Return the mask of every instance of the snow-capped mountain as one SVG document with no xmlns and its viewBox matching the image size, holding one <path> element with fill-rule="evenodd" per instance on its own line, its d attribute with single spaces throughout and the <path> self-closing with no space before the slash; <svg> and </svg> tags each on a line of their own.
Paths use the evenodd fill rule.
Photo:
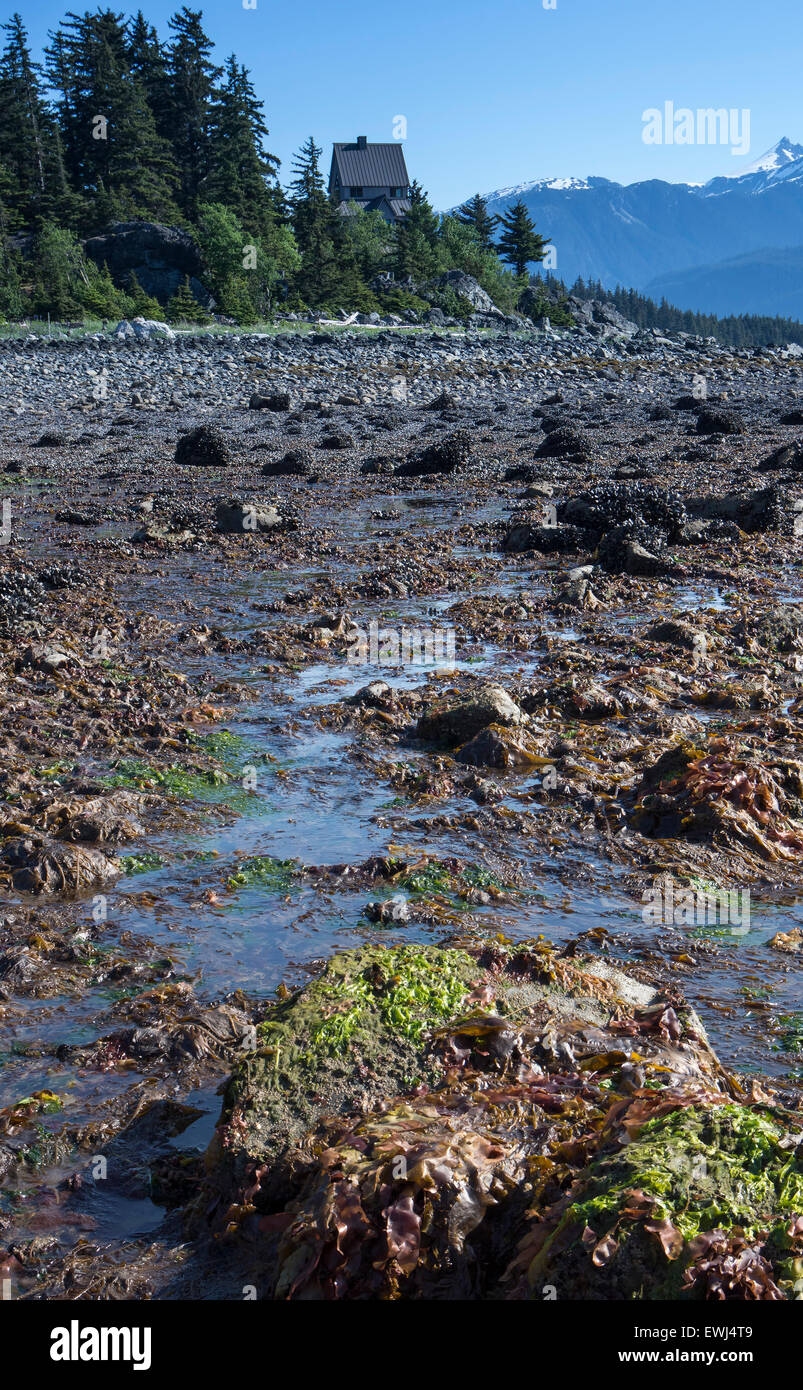
<svg viewBox="0 0 803 1390">
<path fill-rule="evenodd" d="M 803 181 L 803 145 L 797 145 L 784 136 L 776 145 L 752 163 L 732 173 L 714 178 L 702 187 L 708 195 L 720 192 L 725 186 L 732 187 L 736 182 L 743 189 L 752 193 L 758 193 L 783 182 Z"/>
<path fill-rule="evenodd" d="M 486 194 L 490 212 L 501 213 L 518 200 L 524 201 L 540 232 L 553 240 L 556 258 L 554 273 L 570 284 L 578 275 L 613 287 L 620 284 L 670 299 L 680 307 L 722 313 L 750 312 L 797 316 L 803 297 L 803 147 L 784 137 L 765 154 L 745 166 L 701 184 L 678 184 L 656 179 L 625 185 L 599 177 L 557 177 L 527 181 Z"/>
</svg>

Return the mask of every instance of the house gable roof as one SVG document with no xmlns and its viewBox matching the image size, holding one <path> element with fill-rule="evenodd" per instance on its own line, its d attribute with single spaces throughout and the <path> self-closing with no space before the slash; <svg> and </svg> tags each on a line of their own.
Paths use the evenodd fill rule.
<svg viewBox="0 0 803 1390">
<path fill-rule="evenodd" d="M 409 178 L 401 143 L 371 143 L 361 146 L 355 143 L 334 143 L 332 162 L 332 175 L 337 174 L 341 187 L 409 187 Z"/>
</svg>

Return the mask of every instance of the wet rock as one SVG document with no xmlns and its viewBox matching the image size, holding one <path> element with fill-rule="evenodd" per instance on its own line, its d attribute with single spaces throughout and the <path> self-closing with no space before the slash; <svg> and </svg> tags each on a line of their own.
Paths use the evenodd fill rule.
<svg viewBox="0 0 803 1390">
<path fill-rule="evenodd" d="M 65 432 L 56 430 L 46 430 L 35 442 L 34 447 L 40 447 L 55 448 L 68 446 L 71 442 L 70 438 Z"/>
<path fill-rule="evenodd" d="M 401 895 L 396 895 L 392 898 L 374 902 L 369 902 L 364 909 L 364 915 L 369 922 L 379 925 L 388 926 L 409 922 L 410 917 L 410 910 L 408 900 Z"/>
<path fill-rule="evenodd" d="M 674 492 L 641 482 L 626 482 L 601 483 L 593 488 L 575 495 L 558 504 L 557 515 L 558 522 L 583 528 L 596 540 L 611 529 L 627 525 L 657 528 L 672 540 L 686 519 L 686 507 L 681 496 Z"/>
<path fill-rule="evenodd" d="M 762 616 L 757 624 L 755 633 L 757 641 L 764 647 L 781 652 L 790 652 L 800 645 L 801 636 L 803 636 L 803 609 L 793 605 L 778 605 Z"/>
<path fill-rule="evenodd" d="M 731 412 L 709 407 L 705 407 L 699 410 L 697 422 L 697 432 L 701 434 L 739 434 L 744 433 L 744 424 L 738 417 Z"/>
<path fill-rule="evenodd" d="M 214 427 L 202 425 L 179 437 L 175 452 L 175 460 L 177 464 L 204 467 L 227 467 L 231 462 L 231 452 L 221 432 Z"/>
<path fill-rule="evenodd" d="M 173 526 L 169 521 L 163 522 L 151 518 L 131 536 L 131 544 L 138 544 L 152 543 L 160 546 L 173 547 L 179 547 L 194 544 L 197 538 L 196 533 L 186 528 L 180 529 Z"/>
<path fill-rule="evenodd" d="M 666 537 L 660 533 L 650 532 L 643 528 L 628 525 L 614 528 L 601 537 L 597 551 L 598 563 L 610 573 L 622 573 L 638 576 L 651 576 L 665 572 L 666 565 L 654 551 L 664 548 Z M 649 541 L 652 548 L 648 548 L 644 541 Z"/>
<path fill-rule="evenodd" d="M 430 401 L 424 408 L 429 411 L 451 411 L 457 409 L 458 405 L 458 401 L 453 395 L 446 391 L 442 391 L 439 395 Z"/>
<path fill-rule="evenodd" d="M 216 521 L 218 531 L 227 534 L 245 534 L 280 530 L 283 524 L 283 519 L 275 507 L 259 503 L 241 502 L 237 498 L 219 501 L 216 507 Z"/>
<path fill-rule="evenodd" d="M 569 580 L 557 589 L 555 597 L 555 605 L 565 607 L 571 607 L 595 611 L 599 606 L 599 601 L 592 589 L 589 580 L 583 576 Z"/>
<path fill-rule="evenodd" d="M 645 640 L 676 646 L 689 651 L 705 651 L 710 641 L 709 635 L 703 630 L 681 620 L 666 619 L 655 623 L 648 628 L 644 634 Z"/>
<path fill-rule="evenodd" d="M 758 471 L 777 471 L 786 470 L 795 471 L 803 469 L 803 448 L 800 443 L 782 445 L 776 449 L 765 459 L 758 464 Z"/>
<path fill-rule="evenodd" d="M 325 434 L 319 441 L 319 448 L 326 450 L 352 450 L 355 446 L 355 442 L 353 436 L 344 432 Z"/>
<path fill-rule="evenodd" d="M 536 457 L 543 458 L 560 458 L 564 457 L 579 460 L 586 460 L 590 458 L 590 445 L 588 439 L 581 433 L 566 425 L 561 425 L 548 434 L 536 450 Z"/>
<path fill-rule="evenodd" d="M 431 742 L 455 745 L 464 743 L 493 723 L 508 728 L 516 727 L 526 721 L 523 712 L 502 687 L 491 685 L 480 691 L 477 695 L 458 704 L 430 712 L 422 717 L 416 725 L 416 737 Z"/>
<path fill-rule="evenodd" d="M 535 550 L 545 554 L 556 553 L 572 553 L 585 550 L 589 547 L 589 534 L 580 527 L 560 524 L 554 525 L 527 523 L 516 523 L 509 528 L 502 539 L 502 550 L 512 553 L 522 553 Z"/>
<path fill-rule="evenodd" d="M 470 766 L 503 769 L 517 769 L 528 768 L 543 761 L 531 748 L 525 739 L 510 729 L 497 724 L 493 724 L 479 733 L 455 752 L 454 757 L 457 762 Z"/>
<path fill-rule="evenodd" d="M 345 698 L 344 703 L 351 706 L 377 708 L 384 708 L 393 696 L 393 691 L 386 681 L 376 680 L 362 687 L 351 696 Z"/>
<path fill-rule="evenodd" d="M 751 533 L 759 531 L 791 529 L 794 514 L 792 498 L 784 489 L 774 485 L 765 488 L 746 492 L 731 492 L 722 496 L 709 495 L 690 498 L 688 502 L 688 511 L 693 517 L 731 522 L 737 524 L 741 530 Z"/>
<path fill-rule="evenodd" d="M 310 455 L 299 450 L 289 450 L 281 459 L 266 462 L 261 469 L 261 474 L 268 477 L 285 476 L 308 476 L 312 470 Z"/>
<path fill-rule="evenodd" d="M 423 476 L 434 474 L 451 473 L 467 462 L 472 448 L 472 435 L 467 431 L 457 431 L 443 440 L 429 446 L 421 452 L 414 455 L 395 469 L 396 476 Z"/>
<path fill-rule="evenodd" d="M 96 849 L 28 836 L 5 840 L 0 851 L 0 869 L 10 873 L 15 891 L 36 895 L 77 894 L 105 884 L 120 877 L 121 870 L 118 862 Z"/>
</svg>

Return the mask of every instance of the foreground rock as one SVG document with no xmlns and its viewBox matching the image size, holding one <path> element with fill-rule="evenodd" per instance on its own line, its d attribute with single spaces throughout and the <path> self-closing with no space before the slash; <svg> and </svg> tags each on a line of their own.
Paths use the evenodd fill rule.
<svg viewBox="0 0 803 1390">
<path fill-rule="evenodd" d="M 246 1246 L 275 1298 L 541 1298 L 548 1284 L 563 1298 L 795 1298 L 803 1239 L 803 1166 L 799 1158 L 800 1120 L 742 1092 L 720 1067 L 694 1011 L 598 960 L 560 954 L 540 940 L 511 946 L 362 948 L 333 958 L 315 981 L 272 1009 L 258 1031 L 258 1047 L 235 1069 L 206 1163 L 213 1204 L 196 1203 L 195 1225 L 202 1230 L 211 1209 L 214 1227 Z"/>
</svg>

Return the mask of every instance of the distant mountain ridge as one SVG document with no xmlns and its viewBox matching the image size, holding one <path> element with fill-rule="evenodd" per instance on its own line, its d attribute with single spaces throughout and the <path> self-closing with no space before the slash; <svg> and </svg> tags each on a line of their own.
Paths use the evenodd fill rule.
<svg viewBox="0 0 803 1390">
<path fill-rule="evenodd" d="M 569 284 L 578 277 L 595 280 L 612 289 L 618 284 L 671 298 L 679 307 L 722 314 L 747 312 L 799 316 L 803 291 L 803 147 L 784 137 L 764 155 L 734 173 L 715 177 L 704 184 L 671 183 L 657 179 L 625 185 L 600 177 L 562 177 L 525 181 L 486 194 L 489 212 L 500 214 L 519 199 L 525 203 L 540 232 L 553 240 L 557 259 L 552 271 Z"/>
</svg>

